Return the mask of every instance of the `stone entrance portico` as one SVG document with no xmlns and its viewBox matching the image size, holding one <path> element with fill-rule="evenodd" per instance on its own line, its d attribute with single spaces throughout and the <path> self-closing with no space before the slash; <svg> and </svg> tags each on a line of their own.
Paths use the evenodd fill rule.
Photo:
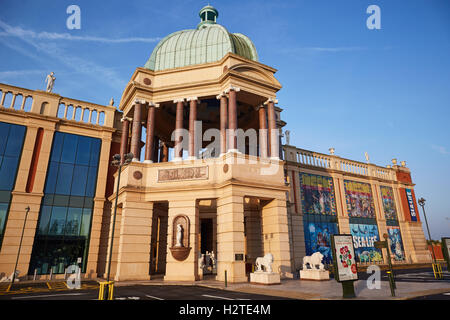
<svg viewBox="0 0 450 320">
<path fill-rule="evenodd" d="M 166 243 L 165 280 L 199 280 L 198 267 L 198 259 L 200 248 L 200 206 L 209 206 L 212 211 L 216 210 L 215 229 L 217 268 L 216 280 L 224 281 L 226 270 L 228 282 L 247 282 L 246 267 L 246 256 L 255 259 L 256 255 L 251 252 L 264 253 L 271 252 L 274 256 L 274 269 L 287 276 L 290 272 L 290 258 L 285 195 L 288 188 L 284 182 L 284 173 L 282 162 L 278 160 L 261 161 L 254 157 L 237 153 L 228 153 L 218 158 L 178 162 L 156 163 L 151 164 L 135 162 L 124 168 L 121 174 L 121 183 L 119 196 L 120 210 L 117 220 L 116 241 L 118 249 L 117 254 L 113 255 L 112 272 L 116 280 L 141 280 L 150 278 L 151 250 L 151 233 L 155 203 L 167 202 L 167 238 L 160 240 Z M 179 262 L 171 252 L 174 229 L 172 220 L 181 214 L 189 219 L 189 254 L 185 260 Z M 269 186 L 261 172 L 272 166 L 276 167 Z M 166 170 L 177 170 L 179 175 L 166 179 L 163 173 Z M 186 172 L 190 172 L 193 168 L 202 168 L 195 175 L 183 176 Z M 256 224 L 261 230 L 259 237 L 255 235 Z"/>
</svg>

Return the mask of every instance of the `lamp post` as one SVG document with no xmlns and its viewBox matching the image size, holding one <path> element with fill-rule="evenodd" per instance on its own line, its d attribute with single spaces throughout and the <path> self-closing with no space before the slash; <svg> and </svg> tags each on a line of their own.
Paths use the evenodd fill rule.
<svg viewBox="0 0 450 320">
<path fill-rule="evenodd" d="M 110 250 L 109 254 L 109 258 L 107 274 L 107 282 L 111 281 L 110 280 L 110 275 L 113 246 L 114 235 L 116 218 L 117 207 L 119 191 L 120 183 L 120 179 L 121 171 L 122 167 L 128 165 L 132 161 L 133 157 L 133 153 L 129 153 L 124 155 L 124 160 L 122 163 L 120 154 L 115 154 L 111 163 L 111 165 L 118 168 L 118 175 L 116 191 L 116 195 L 114 208 L 113 221 L 110 244 L 109 249 Z M 109 290 L 109 289 L 105 291 L 107 295 Z"/>
<path fill-rule="evenodd" d="M 15 265 L 14 270 L 12 277 L 12 282 L 10 283 L 14 284 L 15 279 L 16 275 L 16 271 L 20 254 L 23 237 L 25 228 L 28 215 L 30 208 L 28 205 L 26 209 L 26 213 L 23 226 L 21 238 L 20 240 L 18 252 Z"/>
<path fill-rule="evenodd" d="M 436 259 L 433 248 L 431 235 L 430 232 L 429 228 L 425 211 L 424 207 L 426 201 L 422 196 L 418 201 L 419 204 L 422 208 L 426 224 L 428 234 L 431 246 L 433 258 L 433 263 L 436 264 Z"/>
</svg>

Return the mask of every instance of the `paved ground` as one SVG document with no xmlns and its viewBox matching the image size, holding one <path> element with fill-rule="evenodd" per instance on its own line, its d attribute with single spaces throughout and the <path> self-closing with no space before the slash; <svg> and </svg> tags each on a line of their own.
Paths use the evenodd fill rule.
<svg viewBox="0 0 450 320">
<path fill-rule="evenodd" d="M 115 300 L 205 300 L 285 300 L 286 298 L 275 296 L 270 296 L 258 294 L 229 291 L 201 286 L 164 285 L 129 285 L 125 286 L 117 286 L 114 290 L 114 296 Z M 0 296 L 0 299 L 11 300 L 97 300 L 98 298 L 98 289 L 83 289 L 58 291 L 37 291 L 24 293 L 11 294 Z"/>
<path fill-rule="evenodd" d="M 324 281 L 308 281 L 296 279 L 292 280 L 283 280 L 280 285 L 265 286 L 247 283 L 235 284 L 230 284 L 225 288 L 224 283 L 212 280 L 206 280 L 194 282 L 165 282 L 161 280 L 126 282 L 120 282 L 115 285 L 114 297 L 118 300 L 223 300 L 232 299 L 236 300 L 245 299 L 257 300 L 294 299 L 319 300 L 337 300 L 342 298 L 342 285 L 334 280 Z M 450 273 L 444 270 L 444 278 L 440 280 L 435 279 L 430 268 L 395 270 L 396 286 L 396 296 L 392 298 L 385 271 L 381 271 L 381 280 L 379 289 L 368 289 L 367 280 L 370 275 L 364 272 L 359 273 L 360 280 L 354 283 L 356 299 L 367 300 L 414 299 L 425 299 L 450 300 L 450 287 Z M 15 300 L 40 299 L 51 300 L 55 299 L 86 300 L 93 300 L 98 298 L 98 283 L 94 281 L 83 282 L 80 289 L 70 290 L 64 282 L 60 281 L 34 283 L 30 282 L 17 283 L 12 286 L 8 284 L 0 284 L 0 300 L 10 299 Z"/>
</svg>

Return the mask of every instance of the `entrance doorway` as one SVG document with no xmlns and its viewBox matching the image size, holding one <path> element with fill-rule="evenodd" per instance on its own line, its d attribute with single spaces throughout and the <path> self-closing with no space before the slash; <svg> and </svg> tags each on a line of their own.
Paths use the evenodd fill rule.
<svg viewBox="0 0 450 320">
<path fill-rule="evenodd" d="M 212 218 L 209 218 L 205 219 L 201 219 L 201 247 L 200 251 L 202 254 L 206 254 L 206 252 L 210 252 L 214 251 L 213 248 L 214 244 L 213 243 L 213 220 Z"/>
<path fill-rule="evenodd" d="M 151 242 L 150 267 L 149 275 L 165 275 L 166 267 L 167 242 L 168 220 L 168 205 L 167 201 L 162 203 L 155 203 L 153 210 Z"/>
<path fill-rule="evenodd" d="M 217 221 L 217 212 L 216 201 L 213 199 L 204 200 L 200 200 L 198 204 L 199 212 L 199 240 L 198 244 L 199 262 L 199 271 L 200 277 L 204 279 L 207 276 L 217 274 L 217 237 L 216 235 L 217 229 L 216 225 Z"/>
</svg>

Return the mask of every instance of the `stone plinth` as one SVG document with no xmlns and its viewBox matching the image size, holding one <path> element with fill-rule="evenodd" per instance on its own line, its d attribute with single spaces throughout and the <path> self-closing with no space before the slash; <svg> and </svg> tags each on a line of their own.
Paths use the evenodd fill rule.
<svg viewBox="0 0 450 320">
<path fill-rule="evenodd" d="M 253 272 L 255 273 L 250 273 L 250 282 L 252 283 L 256 283 L 269 285 L 274 284 L 280 284 L 280 276 L 278 273 L 260 272 Z"/>
<path fill-rule="evenodd" d="M 329 280 L 329 271 L 325 270 L 313 269 L 307 269 L 305 270 L 300 270 L 300 279 L 305 280 L 318 280 L 320 281 L 325 280 Z"/>
</svg>

